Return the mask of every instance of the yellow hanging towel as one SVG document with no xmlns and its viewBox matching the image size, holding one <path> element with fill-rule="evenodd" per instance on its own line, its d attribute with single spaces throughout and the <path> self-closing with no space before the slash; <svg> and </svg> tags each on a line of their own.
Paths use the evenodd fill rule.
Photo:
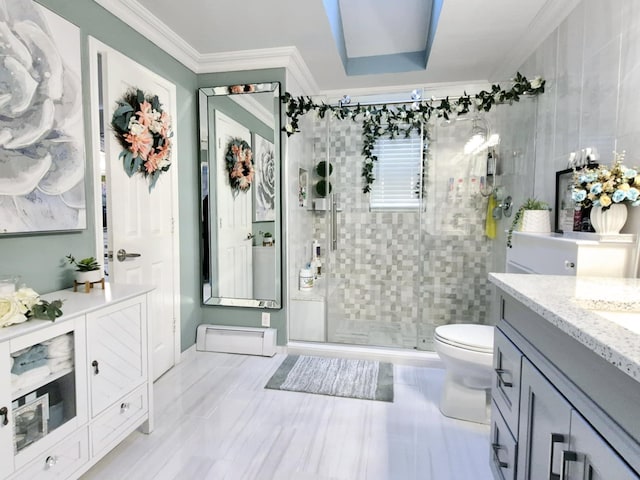
<svg viewBox="0 0 640 480">
<path fill-rule="evenodd" d="M 490 239 L 494 239 L 496 236 L 496 221 L 493 216 L 493 210 L 496 206 L 496 202 L 495 195 L 491 194 L 488 200 L 487 213 L 485 227 L 485 232 L 486 236 Z"/>
</svg>

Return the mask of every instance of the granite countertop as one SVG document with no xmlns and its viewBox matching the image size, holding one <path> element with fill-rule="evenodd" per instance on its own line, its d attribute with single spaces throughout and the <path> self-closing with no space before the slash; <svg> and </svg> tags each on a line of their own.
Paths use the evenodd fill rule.
<svg viewBox="0 0 640 480">
<path fill-rule="evenodd" d="M 609 362 L 636 380 L 640 382 L 640 279 L 559 276 L 499 273 L 489 273 L 489 280 L 504 291 Z"/>
</svg>

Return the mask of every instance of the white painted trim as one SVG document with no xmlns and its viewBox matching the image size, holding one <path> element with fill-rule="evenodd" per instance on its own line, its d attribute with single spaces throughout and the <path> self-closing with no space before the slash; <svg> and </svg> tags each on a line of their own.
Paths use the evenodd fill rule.
<svg viewBox="0 0 640 480">
<path fill-rule="evenodd" d="M 265 107 L 251 95 L 231 95 L 227 97 L 252 114 L 263 123 L 272 127 L 274 120 L 274 114 Z"/>
<path fill-rule="evenodd" d="M 104 236 L 103 229 L 98 227 L 98 222 L 102 223 L 102 198 L 101 179 L 100 156 L 100 130 L 99 95 L 99 90 L 98 67 L 97 56 L 100 49 L 104 45 L 94 38 L 89 35 L 89 65 L 90 93 L 90 133 L 93 164 L 93 186 L 95 234 L 95 258 L 100 260 L 101 265 L 104 261 Z"/>
<path fill-rule="evenodd" d="M 284 68 L 296 78 L 309 94 L 313 94 L 318 91 L 317 85 L 297 48 L 293 46 L 239 51 L 233 51 L 209 54 L 201 54 L 151 12 L 136 0 L 94 0 L 100 5 L 192 71 L 197 74 L 275 68 Z"/>
<path fill-rule="evenodd" d="M 192 47 L 150 11 L 135 0 L 96 0 L 94 1 L 135 30 L 191 70 L 197 73 L 199 62 L 200 53 Z"/>
<path fill-rule="evenodd" d="M 569 15 L 580 2 L 582 0 L 567 0 L 563 1 L 551 0 L 547 0 L 545 4 L 540 10 L 529 26 L 524 30 L 519 38 L 519 41 L 513 44 L 510 54 L 506 55 L 504 59 L 491 74 L 489 78 L 499 80 L 505 78 L 510 78 L 524 63 L 527 59 L 540 45 Z"/>
<path fill-rule="evenodd" d="M 290 341 L 287 346 L 287 354 L 294 354 L 328 356 L 390 362 L 396 364 L 410 365 L 415 366 L 433 368 L 444 368 L 443 362 L 435 352 L 431 352 L 393 348 L 318 343 L 304 342 L 292 342 Z"/>
<path fill-rule="evenodd" d="M 99 110 L 98 72 L 97 55 L 102 52 L 123 55 L 93 37 L 89 36 L 90 68 L 90 92 L 91 104 L 90 108 L 91 118 L 91 132 L 93 159 L 94 208 L 96 220 L 102 217 L 102 201 L 100 165 Z M 172 238 L 173 248 L 172 252 L 174 279 L 174 300 L 173 314 L 175 323 L 174 334 L 174 363 L 178 363 L 181 358 L 181 315 L 180 306 L 181 294 L 180 271 L 179 214 L 178 178 L 177 171 L 174 167 L 169 176 L 172 189 L 172 211 L 173 225 Z M 104 245 L 103 232 L 101 228 L 96 228 L 96 258 L 104 259 Z M 169 100 L 169 111 L 175 116 L 177 109 L 177 101 L 175 93 Z M 175 86 L 170 82 L 149 70 L 149 74 L 155 77 L 161 83 L 171 84 L 175 91 Z M 176 142 L 172 151 L 172 163 L 176 163 L 178 156 Z M 173 121 L 173 128 L 174 137 L 177 138 L 177 122 Z"/>
</svg>

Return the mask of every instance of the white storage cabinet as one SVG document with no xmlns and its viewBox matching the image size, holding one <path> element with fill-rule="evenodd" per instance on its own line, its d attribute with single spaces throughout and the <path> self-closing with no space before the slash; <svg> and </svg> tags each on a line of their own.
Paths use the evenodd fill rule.
<svg viewBox="0 0 640 480">
<path fill-rule="evenodd" d="M 147 433 L 152 429 L 153 409 L 147 310 L 147 297 L 152 288 L 140 286 L 107 285 L 106 290 L 93 289 L 89 294 L 65 290 L 42 296 L 48 300 L 63 299 L 64 315 L 55 321 L 35 320 L 0 329 L 0 479 L 76 479 L 139 426 Z"/>
</svg>

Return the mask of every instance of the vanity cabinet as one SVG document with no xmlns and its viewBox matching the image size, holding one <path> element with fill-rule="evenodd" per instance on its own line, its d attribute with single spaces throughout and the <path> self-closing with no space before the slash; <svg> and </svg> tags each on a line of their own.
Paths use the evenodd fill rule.
<svg viewBox="0 0 640 480">
<path fill-rule="evenodd" d="M 501 318 L 496 328 L 494 347 L 494 379 L 492 389 L 491 439 L 490 464 L 496 480 L 594 480 L 598 479 L 639 480 L 640 440 L 637 417 L 631 407 L 637 403 L 640 384 L 558 329 L 513 298 L 501 292 Z"/>
<path fill-rule="evenodd" d="M 635 251 L 635 235 L 629 234 L 606 235 L 578 232 L 562 234 L 551 233 L 547 234 L 520 232 L 512 232 L 512 248 L 507 249 L 506 273 L 539 273 L 553 275 L 594 275 L 602 277 L 634 277 L 633 266 Z"/>
<path fill-rule="evenodd" d="M 107 285 L 106 290 L 94 289 L 89 294 L 66 290 L 42 296 L 47 300 L 62 299 L 64 315 L 55 321 L 35 320 L 0 329 L 0 479 L 56 479 L 77 478 L 140 425 L 147 433 L 152 427 L 152 380 L 149 376 L 149 343 L 147 309 L 147 297 L 150 287 Z"/>
</svg>

